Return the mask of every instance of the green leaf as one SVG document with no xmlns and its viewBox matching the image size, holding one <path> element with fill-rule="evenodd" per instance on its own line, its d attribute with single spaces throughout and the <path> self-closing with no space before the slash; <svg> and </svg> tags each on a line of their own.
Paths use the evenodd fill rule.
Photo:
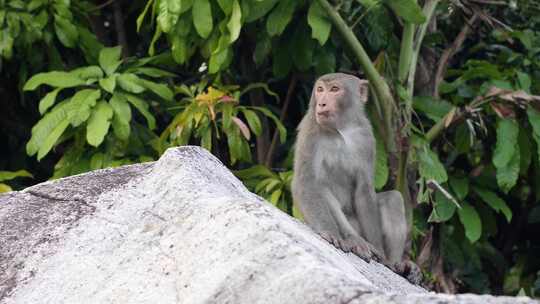
<svg viewBox="0 0 540 304">
<path fill-rule="evenodd" d="M 530 92 L 530 90 L 532 82 L 530 76 L 526 73 L 519 71 L 518 70 L 517 75 L 518 81 L 520 89 L 525 91 L 526 92 Z"/>
<path fill-rule="evenodd" d="M 273 48 L 273 62 L 272 71 L 275 76 L 279 78 L 282 78 L 288 75 L 292 67 L 292 62 L 288 44 L 280 42 L 277 46 Z"/>
<path fill-rule="evenodd" d="M 251 167 L 250 168 L 236 171 L 234 173 L 237 177 L 243 180 L 251 179 L 261 177 L 274 177 L 274 174 L 266 167 L 262 165 L 255 165 Z"/>
<path fill-rule="evenodd" d="M 116 87 L 116 79 L 117 75 L 113 75 L 115 74 L 103 79 L 100 79 L 99 82 L 100 86 L 106 91 L 112 94 L 114 91 Z"/>
<path fill-rule="evenodd" d="M 454 193 L 457 197 L 459 201 L 463 201 L 468 194 L 469 190 L 469 182 L 467 178 L 462 178 L 450 177 L 449 182 L 452 189 Z"/>
<path fill-rule="evenodd" d="M 296 6 L 297 2 L 296 0 L 281 0 L 277 6 L 270 14 L 267 19 L 266 26 L 267 31 L 270 36 L 274 36 L 281 35 L 284 30 L 291 20 Z"/>
<path fill-rule="evenodd" d="M 94 147 L 98 147 L 103 141 L 105 136 L 108 132 L 111 122 L 113 115 L 113 109 L 106 101 L 101 100 L 97 104 L 92 113 L 88 121 L 86 134 L 87 142 Z"/>
<path fill-rule="evenodd" d="M 432 179 L 436 181 L 440 184 L 446 182 L 448 178 L 444 165 L 440 161 L 436 153 L 431 150 L 428 145 L 426 145 L 418 149 L 417 153 L 419 160 L 419 174 L 427 180 Z"/>
<path fill-rule="evenodd" d="M 253 60 L 256 65 L 256 66 L 260 66 L 268 56 L 270 54 L 271 48 L 271 41 L 268 35 L 262 35 L 263 36 L 259 38 L 261 39 L 257 39 L 256 46 L 253 55 Z"/>
<path fill-rule="evenodd" d="M 232 5 L 232 13 L 229 22 L 227 23 L 227 27 L 229 31 L 230 35 L 230 39 L 229 42 L 232 43 L 238 39 L 242 25 L 242 13 L 240 5 L 237 0 L 233 0 Z"/>
<path fill-rule="evenodd" d="M 177 75 L 173 73 L 161 69 L 150 67 L 139 67 L 129 71 L 134 73 L 135 74 L 141 74 L 146 76 L 155 78 L 168 77 L 176 77 Z"/>
<path fill-rule="evenodd" d="M 262 125 L 260 120 L 256 113 L 253 111 L 243 108 L 242 111 L 247 121 L 250 128 L 256 136 L 260 136 L 262 132 Z"/>
<path fill-rule="evenodd" d="M 231 15 L 233 3 L 233 0 L 217 0 L 218 4 L 225 14 L 227 16 Z"/>
<path fill-rule="evenodd" d="M 171 30 L 178 20 L 180 13 L 181 5 L 181 1 L 177 0 L 159 0 L 159 10 L 157 18 L 157 22 L 158 22 L 163 32 L 167 33 Z"/>
<path fill-rule="evenodd" d="M 276 191 L 272 192 L 272 194 L 270 198 L 270 202 L 275 205 L 278 203 L 279 199 L 280 198 L 282 193 L 282 189 L 277 189 Z"/>
<path fill-rule="evenodd" d="M 329 37 L 331 29 L 331 24 L 328 19 L 327 14 L 320 5 L 317 1 L 313 1 L 310 6 L 308 13 L 308 23 L 312 29 L 312 33 L 311 37 L 317 40 L 321 46 L 325 44 Z"/>
<path fill-rule="evenodd" d="M 486 203 L 493 209 L 497 212 L 502 212 L 506 218 L 509 223 L 512 218 L 512 212 L 504 200 L 499 197 L 496 193 L 490 191 L 479 187 L 475 187 L 474 190 L 482 200 Z"/>
<path fill-rule="evenodd" d="M 39 113 L 43 115 L 55 102 L 57 95 L 61 89 L 62 88 L 58 88 L 54 90 L 45 95 L 40 101 L 39 106 Z"/>
<path fill-rule="evenodd" d="M 210 127 L 208 127 L 204 133 L 201 139 L 201 146 L 207 150 L 211 152 L 212 146 L 212 128 Z"/>
<path fill-rule="evenodd" d="M 114 132 L 117 137 L 122 140 L 128 140 L 130 133 L 130 123 L 132 116 L 131 109 L 124 96 L 119 94 L 114 94 L 109 101 L 110 104 L 113 109 L 114 115 L 112 123 Z"/>
<path fill-rule="evenodd" d="M 435 194 L 434 206 L 432 212 L 429 217 L 428 222 L 434 222 L 439 223 L 447 221 L 452 218 L 455 213 L 456 209 L 456 204 L 449 199 L 443 194 L 439 190 Z"/>
<path fill-rule="evenodd" d="M 527 109 L 527 112 L 528 120 L 531 125 L 533 130 L 532 135 L 536 143 L 537 149 L 538 160 L 540 161 L 540 112 L 539 112 L 532 107 L 530 105 Z"/>
<path fill-rule="evenodd" d="M 36 154 L 48 136 L 53 132 L 54 128 L 60 124 L 65 120 L 68 119 L 69 107 L 69 100 L 61 102 L 48 113 L 43 116 L 32 128 L 32 135 L 26 146 L 26 151 L 29 156 Z"/>
<path fill-rule="evenodd" d="M 228 57 L 231 52 L 230 48 L 226 48 L 214 54 L 213 53 L 209 61 L 209 67 L 208 71 L 210 74 L 214 74 L 224 68 Z"/>
<path fill-rule="evenodd" d="M 514 148 L 515 150 L 514 154 L 510 162 L 505 166 L 497 169 L 496 176 L 499 187 L 506 193 L 512 189 L 516 184 L 519 176 L 520 166 L 520 147 L 516 145 Z"/>
<path fill-rule="evenodd" d="M 245 22 L 247 23 L 255 21 L 266 15 L 276 4 L 279 0 L 265 0 L 261 1 L 256 1 L 252 3 L 249 12 L 248 16 L 245 18 Z"/>
<path fill-rule="evenodd" d="M 532 160 L 532 146 L 533 148 L 532 140 L 530 137 L 526 128 L 520 127 L 518 142 L 519 147 L 520 151 L 520 174 L 525 177 L 528 175 L 528 171 Z"/>
<path fill-rule="evenodd" d="M 54 25 L 56 34 L 61 43 L 65 46 L 69 48 L 75 47 L 78 41 L 79 34 L 75 25 L 72 24 L 71 21 L 59 15 L 55 15 L 55 20 Z"/>
<path fill-rule="evenodd" d="M 111 75 L 115 72 L 122 62 L 121 57 L 121 46 L 117 46 L 115 47 L 110 47 L 104 48 L 100 51 L 99 56 L 99 64 L 104 71 L 107 75 Z"/>
<path fill-rule="evenodd" d="M 282 143 L 284 143 L 286 139 L 286 134 L 287 132 L 285 128 L 278 117 L 269 110 L 263 107 L 253 106 L 255 107 L 250 107 L 256 109 L 261 112 L 266 116 L 273 120 L 276 125 L 278 129 L 281 144 Z"/>
<path fill-rule="evenodd" d="M 423 13 L 421 8 L 416 2 L 416 0 L 385 0 L 384 3 L 391 7 L 393 11 L 407 22 L 417 24 L 421 24 L 426 22 L 426 17 Z"/>
<path fill-rule="evenodd" d="M 172 90 L 165 84 L 157 83 L 143 79 L 140 79 L 140 84 L 147 89 L 153 92 L 165 100 L 170 101 L 172 101 L 174 95 Z"/>
<path fill-rule="evenodd" d="M 69 119 L 66 118 L 63 120 L 53 128 L 51 132 L 45 137 L 44 141 L 40 143 L 40 147 L 39 148 L 37 157 L 38 161 L 42 159 L 52 148 L 63 133 L 65 130 L 69 125 Z"/>
<path fill-rule="evenodd" d="M 86 80 L 86 84 L 90 84 L 103 77 L 103 72 L 100 67 L 96 66 L 85 66 L 87 67 L 83 67 L 75 69 L 69 72 L 70 73 L 77 76 L 82 79 Z"/>
<path fill-rule="evenodd" d="M 103 168 L 105 165 L 104 166 L 105 155 L 102 153 L 98 152 L 93 155 L 90 160 L 90 168 L 93 170 L 95 170 Z"/>
<path fill-rule="evenodd" d="M 152 130 L 156 128 L 156 122 L 154 116 L 148 111 L 149 107 L 148 103 L 147 103 L 143 100 L 131 94 L 122 94 L 145 118 L 147 120 L 148 128 Z"/>
<path fill-rule="evenodd" d="M 12 191 L 12 189 L 9 185 L 2 183 L 0 183 L 0 193 L 4 193 Z"/>
<path fill-rule="evenodd" d="M 211 7 L 209 0 L 198 0 L 194 1 L 192 11 L 193 17 L 193 21 L 195 28 L 197 32 L 201 37 L 206 39 L 210 34 L 212 30 L 213 26 L 212 14 Z"/>
<path fill-rule="evenodd" d="M 88 119 L 91 113 L 91 109 L 95 106 L 97 100 L 101 95 L 101 91 L 92 89 L 83 89 L 85 90 L 78 91 L 71 99 L 69 103 L 69 119 L 73 127 L 77 127 Z"/>
<path fill-rule="evenodd" d="M 293 61 L 300 71 L 305 71 L 310 68 L 313 62 L 313 51 L 316 47 L 316 44 L 309 35 L 307 27 L 297 27 L 291 43 L 291 54 Z"/>
<path fill-rule="evenodd" d="M 453 108 L 452 104 L 444 100 L 437 100 L 432 97 L 428 96 L 418 96 L 414 98 L 413 103 L 413 107 L 415 111 L 421 112 L 429 118 L 435 122 L 437 122 L 443 118 L 446 114 L 450 112 Z"/>
<path fill-rule="evenodd" d="M 517 144 L 518 137 L 519 127 L 517 123 L 514 119 L 501 119 L 499 118 L 497 122 L 497 139 L 496 146 L 492 160 L 494 164 L 497 169 L 501 168 L 506 167 L 516 153 L 515 149 Z"/>
<path fill-rule="evenodd" d="M 54 87 L 65 88 L 73 87 L 83 85 L 87 82 L 78 76 L 72 73 L 67 72 L 55 71 L 51 71 L 53 72 L 40 73 L 33 76 L 26 82 L 23 88 L 24 91 L 30 91 L 35 89 L 41 85 L 46 84 Z"/>
<path fill-rule="evenodd" d="M 476 242 L 481 236 L 482 230 L 482 225 L 480 217 L 478 213 L 474 207 L 468 204 L 463 204 L 461 209 L 458 209 L 459 218 L 465 229 L 465 234 L 468 239 L 472 243 Z"/>
<path fill-rule="evenodd" d="M 229 129 L 231 125 L 232 121 L 233 111 L 233 105 L 231 104 L 224 104 L 222 110 L 222 124 L 224 129 Z"/>
<path fill-rule="evenodd" d="M 317 75 L 321 75 L 325 74 L 332 73 L 336 70 L 336 58 L 333 50 L 328 48 L 317 48 L 315 51 L 313 61 L 314 59 L 313 65 L 315 69 Z"/>
<path fill-rule="evenodd" d="M 155 0 L 148 0 L 141 14 L 137 17 L 136 24 L 137 33 L 141 32 L 140 31 L 140 28 L 145 17 L 149 8 L 151 7 L 154 1 Z"/>
<path fill-rule="evenodd" d="M 33 175 L 27 171 L 25 170 L 19 170 L 14 172 L 12 171 L 0 171 L 0 181 L 4 181 L 13 179 L 17 177 L 29 177 L 33 178 Z"/>
<path fill-rule="evenodd" d="M 389 174 L 389 170 L 387 160 L 387 154 L 385 146 L 383 141 L 377 133 L 375 133 L 376 137 L 376 157 L 375 170 L 374 185 L 377 190 L 382 189 L 388 180 Z"/>
<path fill-rule="evenodd" d="M 126 73 L 118 75 L 117 80 L 118 85 L 123 89 L 128 92 L 138 94 L 138 93 L 142 93 L 146 89 L 142 86 L 141 81 L 141 79 L 134 74 L 130 73 Z"/>
<path fill-rule="evenodd" d="M 176 35 L 172 37 L 171 42 L 171 49 L 173 58 L 177 63 L 182 64 L 186 63 L 186 62 L 188 58 L 188 54 L 187 37 L 183 37 L 179 35 Z"/>
</svg>

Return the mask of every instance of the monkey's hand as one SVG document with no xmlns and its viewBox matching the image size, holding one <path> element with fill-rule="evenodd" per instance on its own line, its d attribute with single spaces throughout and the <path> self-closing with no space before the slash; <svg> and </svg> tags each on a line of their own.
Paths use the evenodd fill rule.
<svg viewBox="0 0 540 304">
<path fill-rule="evenodd" d="M 423 280 L 423 276 L 421 270 L 417 264 L 410 260 L 406 260 L 399 263 L 395 263 L 391 269 L 405 278 L 411 283 L 417 285 L 421 285 Z"/>
<path fill-rule="evenodd" d="M 345 252 L 351 252 L 363 259 L 364 261 L 369 262 L 372 260 L 378 261 L 382 261 L 382 256 L 375 247 L 361 237 L 351 237 L 345 240 L 334 236 L 326 232 L 322 232 L 318 234 L 324 239 L 333 245 L 337 248 Z"/>
</svg>

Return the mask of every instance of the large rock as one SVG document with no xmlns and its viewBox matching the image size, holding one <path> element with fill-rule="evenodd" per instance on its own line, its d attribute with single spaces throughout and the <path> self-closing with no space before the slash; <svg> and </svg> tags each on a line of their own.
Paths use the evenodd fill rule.
<svg viewBox="0 0 540 304">
<path fill-rule="evenodd" d="M 250 192 L 212 155 L 197 147 L 185 147 L 168 150 L 158 162 L 101 170 L 37 185 L 20 192 L 13 192 L 0 196 L 0 303 L 534 303 L 532 299 L 466 295 L 455 296 L 430 293 L 410 283 L 378 263 L 367 263 L 355 256 L 342 253 L 325 242 L 304 225 Z"/>
</svg>

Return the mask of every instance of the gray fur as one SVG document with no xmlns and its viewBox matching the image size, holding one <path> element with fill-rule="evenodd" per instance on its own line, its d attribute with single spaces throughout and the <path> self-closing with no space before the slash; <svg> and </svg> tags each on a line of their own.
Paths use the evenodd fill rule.
<svg viewBox="0 0 540 304">
<path fill-rule="evenodd" d="M 373 248 L 374 252 L 383 253 L 388 262 L 400 262 L 405 245 L 406 227 L 403 200 L 399 192 L 393 191 L 376 194 L 373 183 L 374 179 L 375 144 L 371 125 L 364 112 L 364 104 L 366 97 L 360 92 L 365 92 L 366 81 L 347 74 L 336 73 L 322 76 L 316 83 L 340 82 L 345 89 L 344 95 L 338 100 L 339 110 L 339 119 L 335 128 L 321 127 L 315 120 L 315 88 L 313 91 L 308 111 L 298 127 L 298 134 L 295 149 L 294 176 L 292 185 L 293 197 L 309 226 L 321 235 L 328 235 L 344 244 L 366 248 L 365 239 L 369 242 L 367 249 Z M 348 251 L 352 248 L 341 248 Z"/>
</svg>

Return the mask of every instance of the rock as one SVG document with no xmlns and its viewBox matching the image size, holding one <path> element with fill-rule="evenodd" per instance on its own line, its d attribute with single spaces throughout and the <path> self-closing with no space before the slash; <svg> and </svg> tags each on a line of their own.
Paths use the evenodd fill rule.
<svg viewBox="0 0 540 304">
<path fill-rule="evenodd" d="M 412 284 L 376 262 L 367 263 L 353 255 L 340 252 L 312 232 L 309 228 L 248 191 L 215 157 L 197 146 L 168 149 L 159 161 L 96 171 L 40 184 L 18 192 L 0 195 L 0 303 L 396 303 L 537 303 L 527 297 L 517 298 L 468 295 L 446 295 L 430 293 Z"/>
</svg>

